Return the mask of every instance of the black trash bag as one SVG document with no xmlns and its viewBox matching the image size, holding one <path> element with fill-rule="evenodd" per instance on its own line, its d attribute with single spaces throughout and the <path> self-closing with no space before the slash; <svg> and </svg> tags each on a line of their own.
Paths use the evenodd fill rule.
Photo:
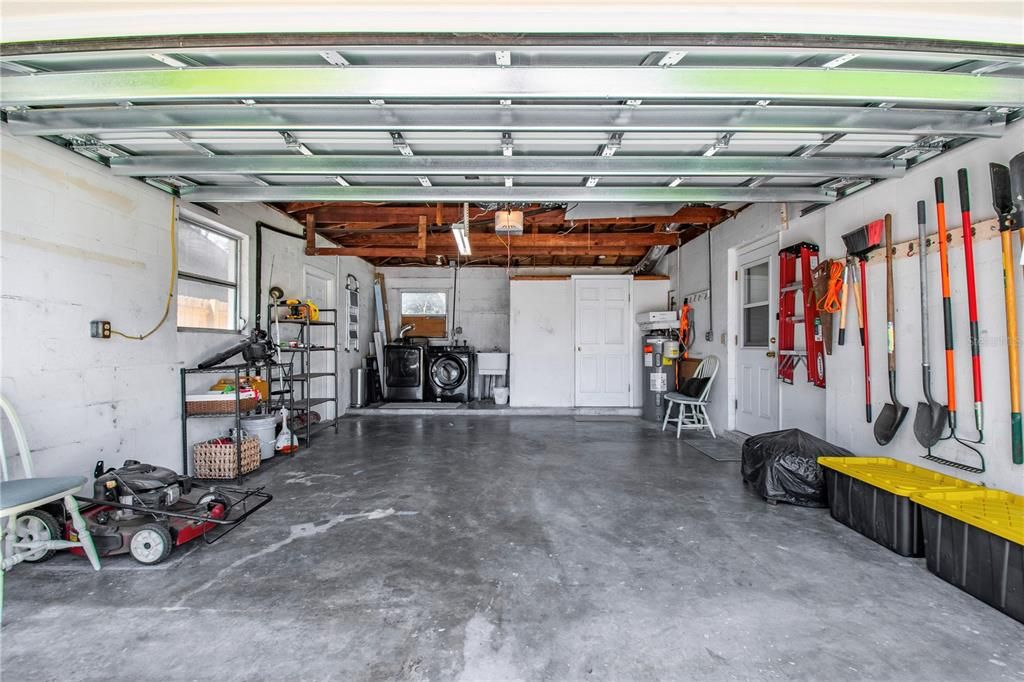
<svg viewBox="0 0 1024 682">
<path fill-rule="evenodd" d="M 851 452 L 797 429 L 790 429 L 751 436 L 742 445 L 742 480 L 752 485 L 755 491 L 770 502 L 780 502 L 809 507 L 828 507 L 825 479 L 823 471 L 816 461 L 819 456 L 852 456 Z"/>
</svg>

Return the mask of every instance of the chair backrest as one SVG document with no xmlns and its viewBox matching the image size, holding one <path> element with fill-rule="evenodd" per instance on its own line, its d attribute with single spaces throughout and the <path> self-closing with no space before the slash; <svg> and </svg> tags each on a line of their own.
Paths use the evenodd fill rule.
<svg viewBox="0 0 1024 682">
<path fill-rule="evenodd" d="M 695 378 L 708 378 L 708 381 L 704 387 L 699 397 L 700 402 L 706 402 L 719 368 L 719 359 L 713 355 L 709 355 L 703 359 L 694 374 Z"/>
<path fill-rule="evenodd" d="M 0 395 L 0 410 L 6 415 L 14 434 L 25 477 L 30 478 L 34 476 L 31 453 L 23 427 L 12 406 L 4 396 Z M 0 473 L 2 473 L 2 480 L 11 480 L 7 461 L 7 456 L 4 446 L 2 432 L 0 427 Z"/>
</svg>

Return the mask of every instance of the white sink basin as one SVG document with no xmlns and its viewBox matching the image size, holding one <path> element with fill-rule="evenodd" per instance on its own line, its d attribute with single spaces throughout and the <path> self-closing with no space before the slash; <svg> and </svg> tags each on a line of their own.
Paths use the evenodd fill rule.
<svg viewBox="0 0 1024 682">
<path fill-rule="evenodd" d="M 500 352 L 477 352 L 476 357 L 477 372 L 481 375 L 504 375 L 508 367 L 508 354 Z"/>
</svg>

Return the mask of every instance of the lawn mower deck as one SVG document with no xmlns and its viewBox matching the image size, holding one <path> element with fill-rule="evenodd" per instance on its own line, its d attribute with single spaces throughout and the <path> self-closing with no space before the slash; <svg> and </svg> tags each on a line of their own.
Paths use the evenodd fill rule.
<svg viewBox="0 0 1024 682">
<path fill-rule="evenodd" d="M 98 462 L 95 473 L 94 498 L 77 498 L 83 504 L 82 515 L 87 522 L 96 547 L 102 557 L 128 553 L 138 562 L 148 565 L 158 564 L 169 556 L 173 548 L 201 537 L 208 545 L 216 542 L 273 499 L 263 488 L 245 489 L 197 486 L 191 478 L 163 468 L 128 460 L 121 468 L 104 470 L 102 461 Z M 65 524 L 65 536 L 76 542 L 77 536 L 71 524 Z M 73 548 L 72 553 L 84 555 L 82 548 Z"/>
</svg>

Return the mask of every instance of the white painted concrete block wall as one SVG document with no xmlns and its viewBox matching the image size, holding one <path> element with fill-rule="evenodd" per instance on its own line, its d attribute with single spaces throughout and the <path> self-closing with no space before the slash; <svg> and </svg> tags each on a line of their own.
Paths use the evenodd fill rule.
<svg viewBox="0 0 1024 682">
<path fill-rule="evenodd" d="M 437 290 L 449 292 L 449 312 L 454 314 L 456 323 L 463 331 L 459 339 L 482 351 L 497 349 L 506 353 L 509 348 L 509 278 L 504 268 L 463 268 L 459 270 L 457 297 L 453 293 L 453 270 L 446 267 L 381 267 L 376 270 L 384 275 L 392 334 L 396 336 L 400 328 L 400 291 L 405 290 Z M 444 340 L 438 339 L 431 343 L 443 344 Z"/>
<path fill-rule="evenodd" d="M 162 312 L 168 286 L 171 197 L 130 179 L 114 178 L 103 167 L 43 141 L 16 138 L 2 132 L 2 212 L 0 226 L 0 388 L 21 414 L 40 475 L 89 474 L 97 458 L 113 464 L 130 457 L 180 469 L 178 370 L 239 338 L 211 333 L 178 333 L 172 308 L 170 321 L 145 342 L 89 339 L 88 324 L 91 319 L 112 319 L 116 328 L 135 334 L 153 326 Z M 263 206 L 240 208 L 227 206 L 212 219 L 249 237 L 248 263 L 253 263 L 255 221 L 259 220 L 298 232 L 300 226 L 281 214 Z M 300 240 L 270 237 L 263 267 L 277 254 L 275 275 L 306 261 L 337 272 L 339 259 L 305 258 Z M 341 272 L 355 271 L 369 292 L 373 269 L 358 259 L 342 259 Z M 5 423 L 4 440 L 8 455 L 13 452 L 13 440 Z M 342 358 L 342 382 L 347 382 L 346 365 L 357 364 L 354 358 Z M 370 313 L 368 296 L 365 313 L 368 336 Z M 203 436 L 200 427 L 192 431 L 196 438 Z M 243 285 L 252 290 L 254 276 Z"/>
<path fill-rule="evenodd" d="M 707 313 L 698 305 L 699 338 L 694 351 L 719 353 L 724 359 L 727 350 L 720 334 L 735 334 L 735 318 L 727 331 L 725 325 L 734 263 L 728 250 L 768 235 L 778 234 L 780 247 L 804 240 L 821 244 L 823 257 L 842 257 L 846 251 L 840 235 L 887 213 L 893 214 L 895 242 L 916 238 L 916 200 L 926 200 L 929 230 L 935 231 L 934 177 L 942 175 L 945 182 L 947 221 L 951 227 L 959 227 L 956 170 L 962 166 L 969 169 L 973 221 L 993 217 L 987 163 L 1005 163 L 1024 148 L 1024 125 L 1011 126 L 1002 139 L 974 142 L 910 171 L 904 179 L 885 182 L 801 219 L 792 206 L 789 230 L 782 230 L 778 205 L 755 206 L 712 230 L 712 283 L 715 311 L 715 338 L 710 344 L 703 341 Z M 855 343 L 836 348 L 827 361 L 828 386 L 823 392 L 803 382 L 781 388 L 780 405 L 783 427 L 800 427 L 862 455 L 882 455 L 937 467 L 919 458 L 924 452 L 912 434 L 912 413 L 888 447 L 878 446 L 863 415 L 863 378 L 862 351 L 854 335 Z M 984 451 L 989 470 L 983 475 L 957 474 L 996 487 L 1024 493 L 1024 467 L 1011 463 L 1009 445 L 1008 371 L 999 240 L 976 243 L 975 253 L 982 348 L 982 366 L 986 414 Z M 897 324 L 898 398 L 913 409 L 921 398 L 920 304 L 917 259 L 900 259 L 895 264 Z M 962 435 L 973 439 L 972 396 L 963 251 L 958 243 L 950 251 L 955 342 L 957 349 L 957 398 Z M 873 407 L 876 416 L 887 399 L 885 343 L 885 270 L 883 264 L 868 267 Z M 946 401 L 938 257 L 934 253 L 929 260 L 931 283 L 929 312 L 934 394 L 939 401 Z M 680 256 L 681 268 L 671 255 L 664 265 L 680 294 L 707 287 L 706 242 L 703 238 L 686 244 Z M 714 389 L 711 414 L 717 423 L 727 423 L 729 388 L 725 382 Z M 951 459 L 971 460 L 962 447 L 946 440 L 934 449 L 936 454 Z M 1019 299 L 1018 317 L 1024 312 L 1024 300 Z M 1018 291 L 1022 285 L 1017 267 Z"/>
</svg>

